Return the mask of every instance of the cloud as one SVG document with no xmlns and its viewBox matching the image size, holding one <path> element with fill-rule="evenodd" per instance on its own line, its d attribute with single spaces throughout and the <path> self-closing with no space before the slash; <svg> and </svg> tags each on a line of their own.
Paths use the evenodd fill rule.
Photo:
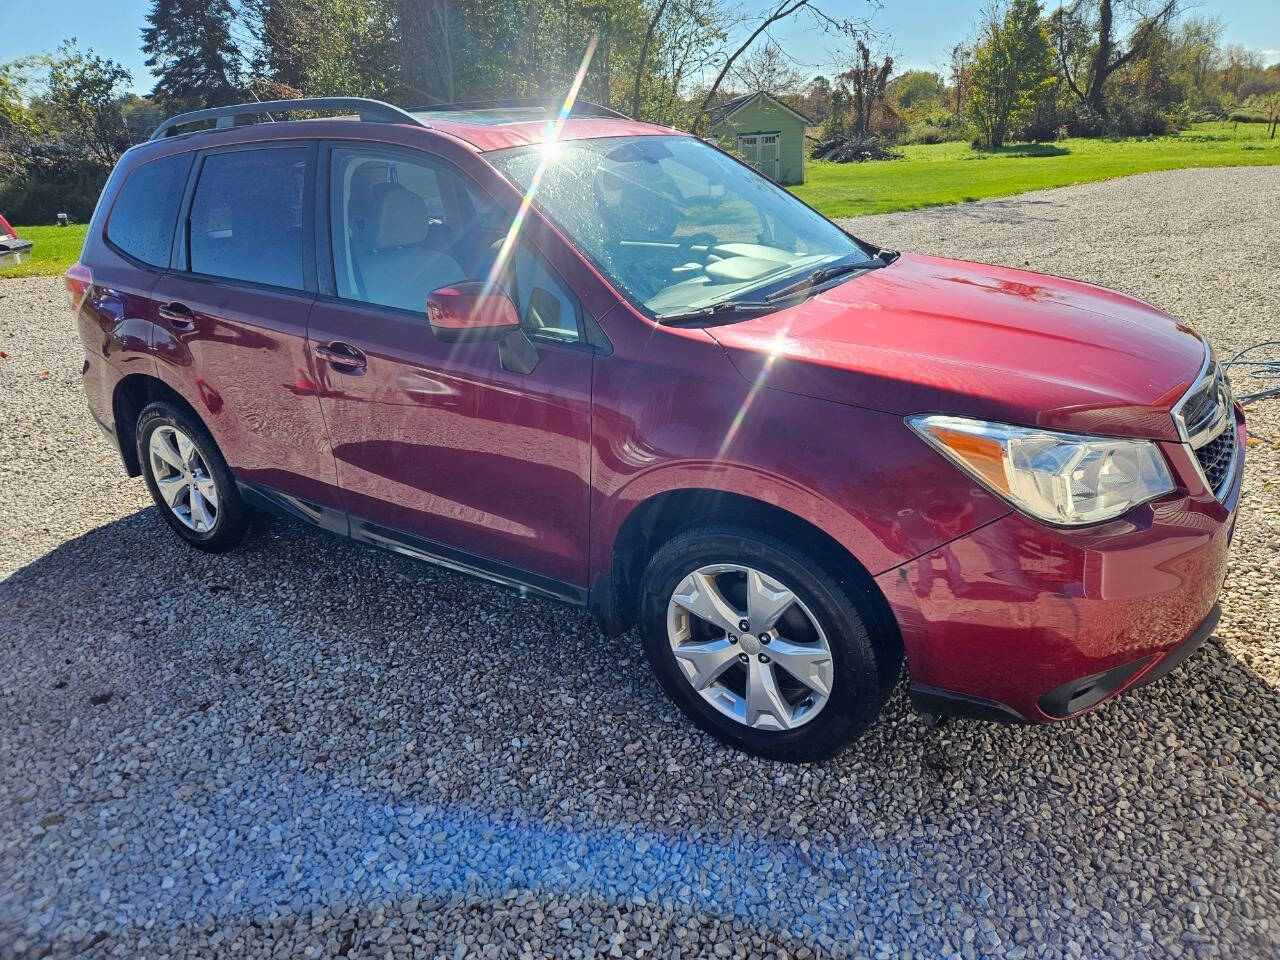
<svg viewBox="0 0 1280 960">
<path fill-rule="evenodd" d="M 1269 66 L 1280 61 L 1280 50 L 1276 49 L 1265 49 L 1260 51 L 1262 57 L 1265 65 Z"/>
</svg>

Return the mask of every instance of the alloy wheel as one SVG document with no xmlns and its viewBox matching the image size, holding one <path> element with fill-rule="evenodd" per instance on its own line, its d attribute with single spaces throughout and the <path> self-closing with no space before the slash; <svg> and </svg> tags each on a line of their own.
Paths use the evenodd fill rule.
<svg viewBox="0 0 1280 960">
<path fill-rule="evenodd" d="M 156 486 L 168 507 L 183 525 L 197 533 L 208 533 L 217 522 L 218 498 L 216 485 L 206 462 L 191 438 L 179 428 L 166 424 L 158 427 L 152 433 L 149 445 L 150 465 Z"/>
<path fill-rule="evenodd" d="M 753 567 L 736 564 L 714 564 L 698 568 L 681 579 L 668 603 L 667 638 L 683 677 L 704 700 L 722 714 L 753 729 L 786 731 L 802 726 L 818 715 L 829 699 L 834 678 L 834 663 L 829 640 L 815 617 L 790 588 Z"/>
</svg>

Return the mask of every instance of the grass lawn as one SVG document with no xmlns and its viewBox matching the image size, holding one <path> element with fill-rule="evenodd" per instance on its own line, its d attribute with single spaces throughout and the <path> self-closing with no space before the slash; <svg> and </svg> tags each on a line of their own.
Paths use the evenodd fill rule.
<svg viewBox="0 0 1280 960">
<path fill-rule="evenodd" d="M 811 160 L 806 167 L 806 183 L 793 188 L 793 193 L 829 217 L 845 217 L 951 204 L 1150 171 L 1195 167 L 1280 164 L 1280 135 L 1268 141 L 1266 124 L 1240 124 L 1236 131 L 1231 123 L 1203 123 L 1171 136 L 1117 140 L 1072 138 L 1057 143 L 1012 145 L 993 152 L 972 150 L 967 143 L 900 146 L 905 159 L 845 164 Z"/>
<path fill-rule="evenodd" d="M 76 261 L 80 253 L 87 228 L 85 224 L 74 224 L 66 227 L 48 226 L 25 227 L 14 225 L 18 235 L 33 242 L 30 259 L 16 266 L 0 269 L 0 277 L 18 277 L 62 274 Z"/>
</svg>

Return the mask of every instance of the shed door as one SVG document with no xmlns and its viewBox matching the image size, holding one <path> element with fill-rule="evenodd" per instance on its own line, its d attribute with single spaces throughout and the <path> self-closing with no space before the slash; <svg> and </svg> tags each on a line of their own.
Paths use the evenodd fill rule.
<svg viewBox="0 0 1280 960">
<path fill-rule="evenodd" d="M 738 135 L 738 148 L 746 159 L 747 163 L 759 172 L 776 181 L 780 175 L 780 132 Z"/>
</svg>

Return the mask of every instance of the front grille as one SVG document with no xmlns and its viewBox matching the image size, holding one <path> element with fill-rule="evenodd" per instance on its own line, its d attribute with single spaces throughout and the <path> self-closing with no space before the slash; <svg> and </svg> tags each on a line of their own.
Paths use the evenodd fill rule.
<svg viewBox="0 0 1280 960">
<path fill-rule="evenodd" d="M 1233 401 L 1228 380 L 1222 367 L 1217 363 L 1206 345 L 1205 361 L 1199 377 L 1173 409 L 1173 418 L 1181 438 L 1194 452 L 1198 466 L 1207 486 L 1219 500 L 1224 499 L 1230 488 L 1232 468 L 1238 457 L 1235 419 L 1233 415 Z"/>
<path fill-rule="evenodd" d="M 1215 438 L 1194 452 L 1209 486 L 1220 500 L 1225 493 L 1230 479 L 1230 471 L 1233 463 L 1237 439 L 1234 424 L 1230 424 Z"/>
</svg>

